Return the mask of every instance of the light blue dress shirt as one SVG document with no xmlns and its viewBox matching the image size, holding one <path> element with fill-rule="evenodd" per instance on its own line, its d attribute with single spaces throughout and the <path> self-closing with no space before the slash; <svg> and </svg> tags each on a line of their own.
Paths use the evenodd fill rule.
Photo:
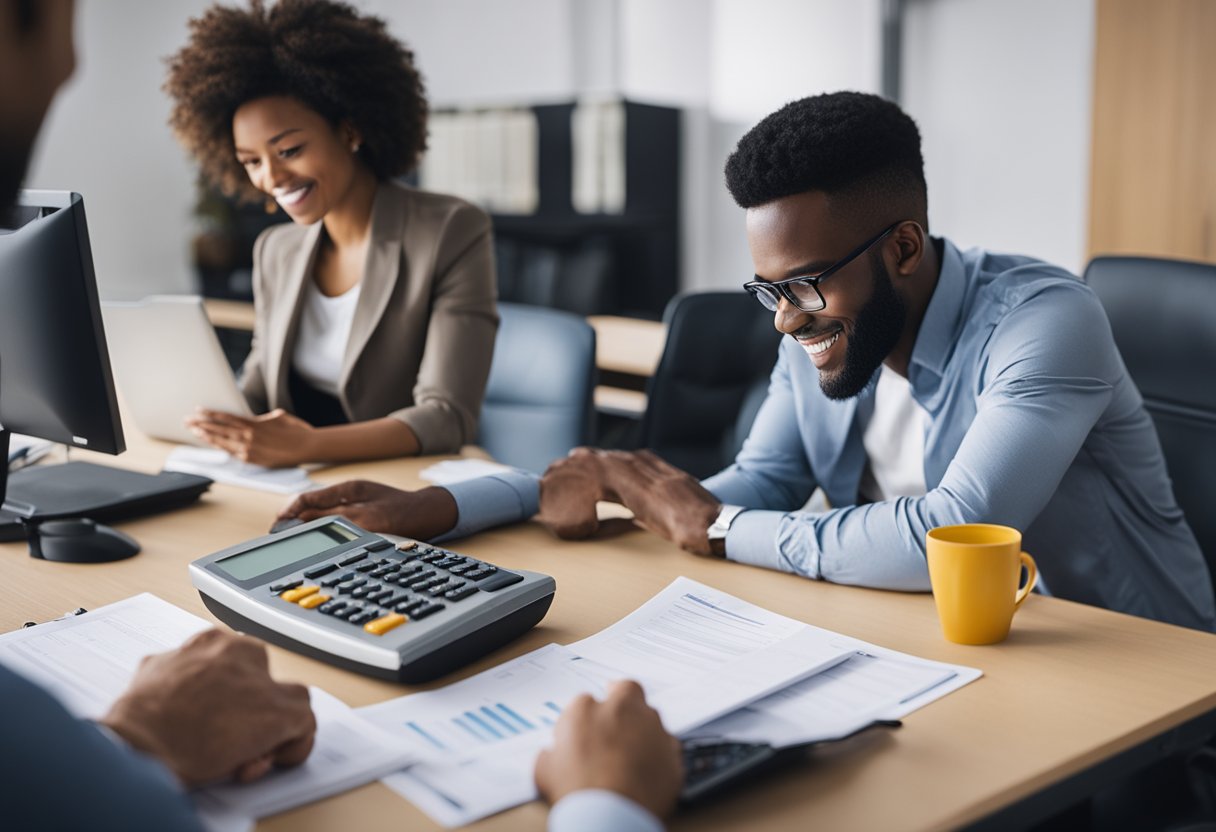
<svg viewBox="0 0 1216 832">
<path fill-rule="evenodd" d="M 1216 629 L 1216 610 L 1208 568 L 1174 498 L 1155 430 L 1115 346 L 1105 313 L 1091 290 L 1068 272 L 1030 258 L 972 250 L 963 253 L 946 240 L 939 279 L 915 343 L 908 372 L 912 395 L 928 415 L 924 459 L 926 494 L 857 506 L 858 488 L 867 459 L 861 437 L 873 411 L 874 383 L 853 400 L 831 401 L 819 390 L 818 372 L 796 341 L 783 340 L 767 397 L 734 464 L 703 483 L 720 501 L 753 509 L 737 516 L 725 543 L 729 559 L 839 583 L 912 591 L 929 589 L 924 534 L 936 526 L 972 522 L 1000 523 L 1024 530 L 1024 548 L 1037 559 L 1042 592 L 1140 616 L 1211 631 Z M 521 473 L 511 473 L 451 486 L 461 517 L 449 538 L 531 516 L 538 508 L 537 478 Z M 821 513 L 800 510 L 818 485 L 835 508 Z"/>
<path fill-rule="evenodd" d="M 663 832 L 664 826 L 654 815 L 631 800 L 611 791 L 594 789 L 586 789 L 569 794 L 554 805 L 550 812 L 548 822 L 548 832 Z"/>
</svg>

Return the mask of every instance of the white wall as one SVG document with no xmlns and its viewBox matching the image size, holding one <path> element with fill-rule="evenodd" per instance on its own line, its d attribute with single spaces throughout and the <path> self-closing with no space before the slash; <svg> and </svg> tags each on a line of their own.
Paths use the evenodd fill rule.
<svg viewBox="0 0 1216 832">
<path fill-rule="evenodd" d="M 880 0 L 456 0 L 354 0 L 359 7 L 387 18 L 392 31 L 414 49 L 433 103 L 442 106 L 562 100 L 584 92 L 617 92 L 639 100 L 686 108 L 683 177 L 684 288 L 736 287 L 751 271 L 741 215 L 723 186 L 722 166 L 737 140 L 755 122 L 790 99 L 832 89 L 878 89 Z M 933 229 L 962 243 L 1028 253 L 1079 269 L 1084 251 L 1088 172 L 1094 0 L 907 0 L 903 74 L 905 107 L 919 122 L 924 139 Z M 168 131 L 163 59 L 186 41 L 186 20 L 206 8 L 207 0 L 86 0 L 77 5 L 79 69 L 50 114 L 27 182 L 30 187 L 71 188 L 85 195 L 102 295 L 124 297 L 192 288 L 188 246 L 193 234 L 194 171 Z"/>
<path fill-rule="evenodd" d="M 195 174 L 166 127 L 170 104 L 160 89 L 165 74 L 162 60 L 185 41 L 187 19 L 206 7 L 204 0 L 161 0 L 152 4 L 138 0 L 96 0 L 76 4 L 77 71 L 57 99 L 46 123 L 26 182 L 28 187 L 75 190 L 84 196 L 95 265 L 102 297 L 129 298 L 155 292 L 187 292 L 193 287 L 189 260 Z"/>
<path fill-rule="evenodd" d="M 1083 268 L 1087 227 L 1095 0 L 912 0 L 908 3 L 904 37 L 903 104 L 921 129 L 929 190 L 930 223 L 934 234 L 944 234 L 963 246 L 976 246 L 1031 255 L 1076 270 Z"/>
</svg>

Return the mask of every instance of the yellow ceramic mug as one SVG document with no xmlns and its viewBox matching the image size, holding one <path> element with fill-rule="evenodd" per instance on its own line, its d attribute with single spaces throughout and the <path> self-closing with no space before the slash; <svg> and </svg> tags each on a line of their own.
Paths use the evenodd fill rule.
<svg viewBox="0 0 1216 832">
<path fill-rule="evenodd" d="M 1014 613 L 1033 589 L 1037 576 L 1036 564 L 1030 555 L 1021 550 L 1022 536 L 1018 530 L 1005 526 L 986 524 L 965 524 L 933 528 L 926 535 L 928 567 L 935 601 L 943 632 L 947 640 L 962 644 L 990 644 L 1002 641 L 1007 637 Z M 1021 570 L 1024 565 L 1028 575 L 1025 585 L 1019 589 Z"/>
</svg>

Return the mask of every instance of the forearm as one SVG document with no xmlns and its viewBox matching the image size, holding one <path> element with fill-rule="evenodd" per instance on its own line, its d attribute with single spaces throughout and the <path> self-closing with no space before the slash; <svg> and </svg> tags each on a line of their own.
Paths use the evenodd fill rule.
<svg viewBox="0 0 1216 832">
<path fill-rule="evenodd" d="M 319 428 L 315 428 L 307 448 L 306 461 L 319 462 L 338 462 L 414 456 L 419 455 L 420 445 L 413 431 L 402 421 L 389 417 L 365 421 Z"/>
</svg>

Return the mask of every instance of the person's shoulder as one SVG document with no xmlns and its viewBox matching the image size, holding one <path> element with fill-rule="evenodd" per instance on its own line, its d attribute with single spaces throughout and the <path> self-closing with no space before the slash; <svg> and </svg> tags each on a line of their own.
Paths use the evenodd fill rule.
<svg viewBox="0 0 1216 832">
<path fill-rule="evenodd" d="M 293 253 L 297 251 L 308 233 L 310 226 L 305 226 L 292 222 L 285 222 L 270 226 L 260 233 L 255 242 L 255 253 L 260 254 L 263 260 L 268 258 L 276 260 L 285 254 Z"/>
<path fill-rule="evenodd" d="M 382 185 L 384 197 L 394 203 L 404 215 L 407 223 L 411 221 L 431 227 L 480 231 L 488 230 L 491 225 L 490 217 L 483 209 L 459 197 L 415 188 L 396 181 L 389 181 Z"/>
<path fill-rule="evenodd" d="M 971 289 L 977 301 L 998 308 L 1002 315 L 1027 305 L 1034 307 L 1044 305 L 1078 307 L 1097 307 L 1098 301 L 1092 290 L 1076 275 L 1064 268 L 1030 256 L 974 248 L 960 252 Z"/>
</svg>

